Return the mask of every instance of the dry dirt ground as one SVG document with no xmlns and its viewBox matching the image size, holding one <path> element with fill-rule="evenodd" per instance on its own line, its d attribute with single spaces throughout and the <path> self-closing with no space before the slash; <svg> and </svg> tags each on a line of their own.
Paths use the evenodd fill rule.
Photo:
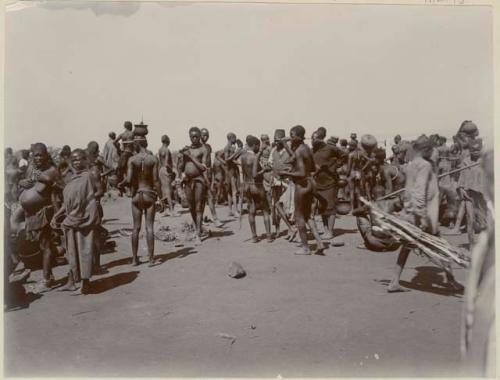
<svg viewBox="0 0 500 380">
<path fill-rule="evenodd" d="M 131 228 L 129 200 L 122 198 L 105 203 L 105 225 L 116 242 L 116 251 L 102 256 L 102 262 L 110 273 L 94 277 L 94 294 L 80 296 L 54 291 L 38 296 L 29 295 L 25 308 L 5 313 L 5 376 L 37 376 L 218 377 L 256 377 L 421 376 L 460 376 L 459 338 L 462 296 L 443 286 L 444 273 L 417 255 L 411 255 L 401 283 L 412 290 L 406 293 L 388 294 L 386 290 L 398 253 L 376 253 L 357 248 L 361 241 L 353 216 L 342 217 L 335 226 L 345 247 L 328 249 L 325 256 L 295 256 L 296 247 L 282 238 L 270 244 L 266 242 L 252 243 L 246 215 L 240 231 L 238 220 L 228 220 L 226 209 L 222 206 L 217 209 L 226 225 L 198 247 L 188 244 L 180 248 L 171 243 L 156 241 L 156 252 L 162 263 L 154 268 L 131 266 L 129 238 L 116 233 L 122 228 Z M 238 261 L 248 273 L 244 279 L 232 279 L 227 273 L 231 261 Z M 157 218 L 160 224 L 178 225 L 189 216 L 185 213 L 179 218 Z M 55 268 L 56 280 L 66 277 L 66 265 Z M 463 285 L 466 275 L 466 270 L 456 269 L 456 277 Z M 464 235 L 450 238 L 456 244 L 465 243 Z M 139 253 L 146 257 L 145 242 L 142 238 Z M 257 217 L 258 231 L 264 232 L 262 218 Z M 31 282 L 40 279 L 40 270 L 31 275 Z"/>
</svg>

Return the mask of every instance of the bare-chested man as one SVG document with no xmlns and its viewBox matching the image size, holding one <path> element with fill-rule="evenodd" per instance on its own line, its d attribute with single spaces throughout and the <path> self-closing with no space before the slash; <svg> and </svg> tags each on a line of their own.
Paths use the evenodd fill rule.
<svg viewBox="0 0 500 380">
<path fill-rule="evenodd" d="M 263 168 L 260 161 L 263 151 L 258 138 L 250 135 L 246 139 L 248 149 L 240 156 L 243 176 L 243 191 L 249 203 L 249 222 L 252 234 L 252 239 L 255 243 L 259 241 L 256 231 L 255 214 L 259 207 L 263 213 L 267 239 L 268 242 L 272 242 L 270 222 L 270 210 L 266 193 L 263 182 L 263 174 L 267 169 Z"/>
<path fill-rule="evenodd" d="M 209 131 L 205 128 L 201 128 L 201 140 L 203 144 L 207 150 L 207 163 L 206 161 L 207 170 L 204 174 L 208 184 L 207 191 L 207 200 L 209 208 L 211 212 L 213 222 L 216 227 L 220 227 L 223 225 L 220 221 L 217 216 L 215 205 L 216 205 L 216 198 L 213 184 L 212 167 L 212 148 L 210 144 L 208 144 L 209 136 L 210 138 Z"/>
<path fill-rule="evenodd" d="M 344 243 L 334 239 L 334 228 L 336 217 L 336 209 L 338 189 L 338 175 L 337 170 L 342 165 L 345 155 L 338 147 L 325 143 L 324 140 L 319 138 L 320 134 L 315 131 L 312 135 L 313 156 L 316 167 L 314 178 L 316 183 L 315 197 L 318 201 L 318 213 L 321 215 L 325 230 L 324 239 L 331 240 L 331 246 L 343 246 Z"/>
<path fill-rule="evenodd" d="M 182 155 L 179 160 L 179 165 L 178 172 L 182 174 L 182 182 L 188 203 L 190 212 L 196 229 L 196 239 L 195 244 L 200 246 L 201 242 L 203 214 L 205 203 L 205 197 L 207 189 L 207 182 L 204 174 L 207 169 L 207 153 L 208 151 L 201 141 L 201 133 L 200 129 L 196 127 L 192 127 L 189 131 L 191 145 L 183 148 L 178 152 Z"/>
<path fill-rule="evenodd" d="M 302 245 L 302 249 L 294 253 L 301 255 L 310 255 L 311 253 L 307 239 L 307 225 L 310 228 L 317 242 L 317 249 L 316 254 L 323 254 L 324 247 L 315 224 L 311 218 L 311 212 L 314 190 L 314 182 L 311 176 L 315 169 L 315 165 L 311 149 L 304 143 L 305 135 L 305 128 L 299 125 L 292 128 L 290 131 L 291 149 L 285 143 L 285 147 L 294 158 L 294 166 L 292 170 L 288 171 L 283 171 L 279 173 L 282 176 L 290 177 L 295 185 L 295 192 L 294 196 L 295 208 L 295 217 Z"/>
<path fill-rule="evenodd" d="M 147 139 L 143 136 L 136 136 L 134 140 L 137 147 L 137 153 L 131 157 L 128 163 L 127 177 L 119 185 L 122 189 L 124 185 L 129 185 L 131 189 L 132 201 L 133 230 L 131 240 L 132 244 L 133 262 L 133 266 L 139 265 L 138 251 L 139 235 L 141 230 L 142 220 L 142 215 L 145 214 L 146 234 L 149 266 L 154 266 L 154 222 L 156 207 L 156 202 L 161 191 L 161 186 L 158 175 L 158 170 L 159 164 L 158 159 L 147 150 Z"/>
<path fill-rule="evenodd" d="M 226 169 L 226 164 L 224 158 L 224 150 L 222 149 L 215 152 L 213 165 L 212 168 L 212 185 L 214 194 L 215 202 L 216 203 L 220 202 L 222 196 L 225 198 L 224 191 L 225 187 Z"/>
<path fill-rule="evenodd" d="M 352 209 L 354 209 L 356 205 L 358 197 L 360 196 L 361 178 L 362 161 L 361 160 L 361 152 L 359 148 L 357 143 L 351 139 L 348 144 L 349 150 L 347 168 L 347 177 L 349 193 L 349 197 L 351 204 Z"/>
<path fill-rule="evenodd" d="M 285 130 L 281 129 L 276 129 L 274 136 L 275 147 L 271 153 L 270 162 L 272 169 L 273 178 L 271 188 L 272 204 L 272 217 L 276 232 L 276 239 L 280 234 L 280 219 L 284 221 L 288 228 L 287 240 L 292 240 L 298 231 L 290 224 L 289 215 L 293 214 L 294 198 L 294 185 L 292 181 L 279 175 L 281 171 L 288 171 L 291 169 L 293 156 L 285 149 L 283 140 L 285 137 Z"/>
<path fill-rule="evenodd" d="M 231 132 L 227 134 L 227 143 L 224 149 L 224 160 L 226 164 L 226 183 L 228 195 L 229 216 L 239 216 L 237 197 L 239 186 L 240 173 L 236 161 L 242 152 L 241 150 L 235 147 L 237 139 L 236 135 Z"/>
<path fill-rule="evenodd" d="M 127 174 L 128 166 L 128 161 L 134 153 L 134 133 L 132 130 L 133 125 L 130 121 L 126 121 L 124 124 L 125 131 L 120 134 L 115 141 L 117 145 L 122 140 L 122 147 L 119 161 L 118 166 L 118 174 L 119 180 L 123 180 Z"/>
<path fill-rule="evenodd" d="M 159 164 L 159 177 L 161 185 L 162 192 L 161 193 L 162 198 L 161 200 L 164 204 L 168 204 L 168 208 L 170 209 L 170 215 L 175 217 L 180 215 L 175 211 L 175 206 L 173 200 L 173 188 L 172 184 L 175 179 L 174 166 L 173 161 L 172 154 L 169 148 L 170 143 L 170 139 L 167 135 L 163 135 L 161 139 L 162 145 L 158 152 Z M 164 216 L 166 216 L 167 214 L 166 210 Z"/>
</svg>

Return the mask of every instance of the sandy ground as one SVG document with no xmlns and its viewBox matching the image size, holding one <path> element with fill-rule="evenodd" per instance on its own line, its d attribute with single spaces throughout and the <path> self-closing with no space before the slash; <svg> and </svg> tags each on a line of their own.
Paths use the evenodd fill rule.
<svg viewBox="0 0 500 380">
<path fill-rule="evenodd" d="M 79 296 L 53 291 L 30 299 L 25 308 L 5 313 L 5 376 L 65 376 L 266 377 L 399 376 L 460 376 L 459 338 L 462 297 L 443 286 L 444 274 L 425 259 L 412 254 L 402 278 L 402 284 L 412 290 L 406 293 L 387 294 L 386 287 L 396 261 L 397 253 L 376 253 L 356 248 L 362 242 L 353 217 L 341 217 L 336 226 L 339 239 L 346 243 L 345 247 L 328 249 L 325 256 L 295 256 L 296 247 L 282 238 L 270 244 L 266 242 L 252 243 L 246 216 L 241 231 L 237 220 L 228 221 L 226 209 L 221 206 L 218 211 L 226 225 L 200 246 L 174 247 L 174 243 L 156 242 L 156 252 L 162 263 L 152 269 L 145 266 L 131 267 L 130 239 L 115 233 L 121 228 L 131 227 L 129 199 L 119 199 L 105 204 L 106 228 L 112 233 L 117 245 L 115 252 L 103 255 L 102 260 L 109 273 L 94 278 L 94 295 Z M 248 273 L 244 279 L 232 279 L 227 274 L 231 261 L 238 261 Z M 157 218 L 161 224 L 178 224 L 189 218 L 187 213 L 178 218 Z M 67 266 L 55 268 L 56 279 L 65 278 Z M 456 277 L 463 285 L 467 271 L 457 268 Z M 464 235 L 450 238 L 456 244 L 465 243 Z M 146 259 L 145 240 L 140 241 L 140 254 Z M 258 216 L 258 232 L 264 232 L 262 219 Z M 30 276 L 34 282 L 40 278 L 40 270 Z"/>
</svg>

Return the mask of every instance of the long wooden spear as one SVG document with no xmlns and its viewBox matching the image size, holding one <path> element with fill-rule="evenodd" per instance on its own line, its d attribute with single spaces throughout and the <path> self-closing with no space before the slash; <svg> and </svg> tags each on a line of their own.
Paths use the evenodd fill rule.
<svg viewBox="0 0 500 380">
<path fill-rule="evenodd" d="M 440 174 L 437 178 L 440 179 L 446 176 L 448 176 L 464 170 L 467 169 L 480 165 L 480 162 L 476 162 L 476 163 L 460 168 L 452 170 L 448 172 Z M 386 199 L 403 192 L 407 189 L 406 188 L 402 188 L 402 189 L 397 190 L 382 197 L 377 199 L 377 201 Z"/>
</svg>

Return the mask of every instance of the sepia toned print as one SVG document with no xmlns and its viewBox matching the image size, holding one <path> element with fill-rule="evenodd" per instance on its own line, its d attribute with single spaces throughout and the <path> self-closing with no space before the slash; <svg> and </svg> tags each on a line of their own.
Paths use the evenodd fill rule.
<svg viewBox="0 0 500 380">
<path fill-rule="evenodd" d="M 420 5 L 49 1 L 9 1 L 6 6 L 5 63 L 4 234 L 4 365 L 6 377 L 447 377 L 495 375 L 495 309 L 492 6 L 420 1 Z"/>
</svg>

